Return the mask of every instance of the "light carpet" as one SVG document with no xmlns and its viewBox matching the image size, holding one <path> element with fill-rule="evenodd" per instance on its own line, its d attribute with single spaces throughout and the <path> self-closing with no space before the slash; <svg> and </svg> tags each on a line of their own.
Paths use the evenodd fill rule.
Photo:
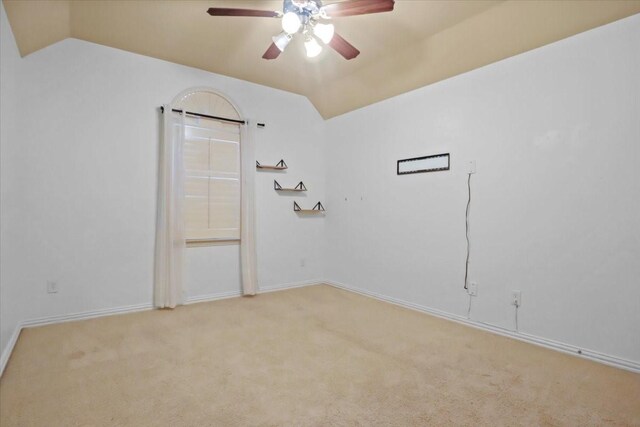
<svg viewBox="0 0 640 427">
<path fill-rule="evenodd" d="M 180 307 L 174 310 L 158 310 L 24 329 L 0 383 L 0 426 L 14 426 L 482 426 L 514 425 L 617 426 L 640 425 L 640 375 L 492 334 L 331 287 L 323 285 Z"/>
</svg>

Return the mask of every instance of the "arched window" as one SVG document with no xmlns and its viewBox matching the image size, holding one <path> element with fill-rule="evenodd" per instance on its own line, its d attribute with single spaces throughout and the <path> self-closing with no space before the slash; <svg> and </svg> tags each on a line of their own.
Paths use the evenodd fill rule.
<svg viewBox="0 0 640 427">
<path fill-rule="evenodd" d="M 240 240 L 241 195 L 240 124 L 230 121 L 214 119 L 186 114 L 184 134 L 185 200 L 185 231 L 187 242 L 202 242 L 220 240 Z M 240 115 L 235 107 L 224 97 L 210 90 L 191 90 L 179 95 L 172 104 L 173 108 L 209 116 L 225 118 L 233 120 L 241 120 Z"/>
</svg>

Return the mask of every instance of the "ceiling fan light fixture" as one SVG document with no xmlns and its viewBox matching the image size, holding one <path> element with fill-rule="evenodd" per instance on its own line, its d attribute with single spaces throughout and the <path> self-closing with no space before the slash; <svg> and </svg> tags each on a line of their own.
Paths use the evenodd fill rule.
<svg viewBox="0 0 640 427">
<path fill-rule="evenodd" d="M 284 31 L 273 37 L 272 38 L 273 42 L 278 48 L 281 52 L 283 52 L 291 40 L 292 36 Z"/>
<path fill-rule="evenodd" d="M 268 60 L 276 59 L 285 49 L 296 34 L 300 34 L 304 41 L 307 57 L 312 58 L 318 56 L 325 44 L 347 60 L 352 60 L 360 54 L 359 50 L 352 45 L 337 33 L 331 20 L 335 18 L 372 14 L 393 11 L 395 0 L 330 0 L 330 4 L 325 5 L 323 0 L 282 0 L 282 11 L 277 11 L 229 7 L 210 7 L 206 12 L 212 16 L 262 17 L 271 18 L 280 18 L 283 32 L 272 38 L 272 42 L 264 53 L 262 58 Z"/>
<path fill-rule="evenodd" d="M 322 49 L 322 46 L 318 43 L 316 39 L 312 37 L 311 37 L 305 41 L 305 46 L 307 57 L 312 58 L 317 56 L 321 53 Z"/>
<path fill-rule="evenodd" d="M 327 24 L 317 23 L 314 27 L 314 33 L 323 43 L 328 44 L 332 40 L 335 30 L 333 24 Z"/>
<path fill-rule="evenodd" d="M 298 15 L 294 12 L 286 12 L 282 18 L 282 27 L 284 31 L 288 34 L 293 34 L 297 32 L 300 28 L 302 23 Z"/>
</svg>

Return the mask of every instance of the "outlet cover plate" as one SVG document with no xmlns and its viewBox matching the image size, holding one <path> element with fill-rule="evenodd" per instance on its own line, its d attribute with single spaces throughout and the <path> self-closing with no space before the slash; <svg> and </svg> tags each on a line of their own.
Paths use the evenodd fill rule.
<svg viewBox="0 0 640 427">
<path fill-rule="evenodd" d="M 472 296 L 477 296 L 478 289 L 478 285 L 477 282 L 471 282 L 468 287 L 468 294 Z"/>
<path fill-rule="evenodd" d="M 57 282 L 49 281 L 47 283 L 47 293 L 58 293 L 58 286 Z"/>
<path fill-rule="evenodd" d="M 512 295 L 511 304 L 515 306 L 521 306 L 522 300 L 521 291 L 517 290 L 513 290 L 515 291 L 512 291 Z"/>
<path fill-rule="evenodd" d="M 467 173 L 471 174 L 475 174 L 477 170 L 476 167 L 476 161 L 474 160 L 469 160 L 467 166 Z"/>
</svg>

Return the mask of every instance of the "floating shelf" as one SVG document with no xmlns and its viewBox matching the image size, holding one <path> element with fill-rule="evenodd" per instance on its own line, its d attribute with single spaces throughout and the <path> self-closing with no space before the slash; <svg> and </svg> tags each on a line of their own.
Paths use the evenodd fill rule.
<svg viewBox="0 0 640 427">
<path fill-rule="evenodd" d="M 275 179 L 274 182 L 274 190 L 279 191 L 285 191 L 300 192 L 307 191 L 307 189 L 303 182 L 301 181 L 293 188 L 288 188 L 282 187 Z"/>
<path fill-rule="evenodd" d="M 294 210 L 295 212 L 306 213 L 321 213 L 325 212 L 325 209 L 321 202 L 319 202 L 311 209 L 302 209 L 294 200 Z"/>
<path fill-rule="evenodd" d="M 256 167 L 257 169 L 278 170 L 283 170 L 288 169 L 288 167 L 284 160 L 280 160 L 275 166 L 271 165 L 261 165 L 257 160 L 256 163 Z"/>
</svg>

